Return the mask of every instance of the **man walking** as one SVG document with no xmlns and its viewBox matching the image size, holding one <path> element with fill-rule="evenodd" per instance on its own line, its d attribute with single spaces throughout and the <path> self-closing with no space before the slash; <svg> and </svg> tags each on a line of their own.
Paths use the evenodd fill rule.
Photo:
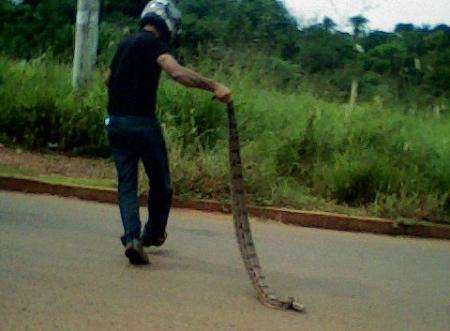
<svg viewBox="0 0 450 331">
<path fill-rule="evenodd" d="M 117 170 L 119 205 L 124 231 L 121 241 L 125 248 L 125 253 L 131 264 L 149 264 L 148 258 L 143 250 L 143 246 L 161 246 L 167 238 L 166 228 L 172 197 L 172 190 L 166 148 L 160 126 L 155 114 L 156 98 L 161 69 L 165 71 L 171 78 L 187 87 L 203 89 L 214 93 L 215 99 L 228 104 L 231 100 L 231 94 L 228 88 L 218 83 L 203 77 L 197 73 L 180 65 L 170 53 L 168 45 L 178 32 L 181 14 L 171 0 L 153 0 L 145 8 L 141 16 L 139 32 L 124 39 L 120 44 L 108 71 L 105 83 L 108 88 L 108 110 L 109 116 L 106 122 L 108 139 Z M 150 189 L 148 202 L 149 218 L 142 232 L 139 214 L 138 191 L 138 163 L 141 158 L 150 183 Z"/>
</svg>

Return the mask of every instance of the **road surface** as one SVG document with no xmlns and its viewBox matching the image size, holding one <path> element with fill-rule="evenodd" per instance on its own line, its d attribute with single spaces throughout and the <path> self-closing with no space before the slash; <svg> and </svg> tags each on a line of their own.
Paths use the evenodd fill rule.
<svg viewBox="0 0 450 331">
<path fill-rule="evenodd" d="M 450 330 L 450 243 L 446 241 L 391 237 L 310 229 L 263 221 L 253 222 L 256 244 L 270 284 L 282 295 L 299 295 L 308 308 L 305 314 L 270 310 L 257 302 L 241 261 L 229 216 L 181 210 L 174 210 L 171 215 L 168 242 L 160 249 L 152 248 L 148 250 L 152 265 L 148 267 L 130 267 L 119 243 L 121 228 L 117 207 L 56 197 L 0 192 L 0 330 L 51 330 L 55 329 L 86 330 L 319 330 Z"/>
</svg>

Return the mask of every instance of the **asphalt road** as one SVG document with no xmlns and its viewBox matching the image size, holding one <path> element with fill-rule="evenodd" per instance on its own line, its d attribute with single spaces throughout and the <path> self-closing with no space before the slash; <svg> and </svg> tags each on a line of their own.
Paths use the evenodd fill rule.
<svg viewBox="0 0 450 331">
<path fill-rule="evenodd" d="M 169 240 L 163 248 L 148 250 L 152 265 L 148 267 L 131 267 L 124 255 L 118 239 L 121 233 L 121 225 L 116 206 L 43 196 L 0 192 L 0 330 L 104 330 L 319 330 L 450 330 L 450 242 L 446 241 L 391 237 L 309 229 L 262 221 L 252 222 L 257 248 L 270 283 L 278 294 L 300 296 L 308 309 L 305 314 L 270 310 L 257 302 L 241 261 L 229 216 L 179 210 L 172 211 L 169 229 Z"/>
</svg>

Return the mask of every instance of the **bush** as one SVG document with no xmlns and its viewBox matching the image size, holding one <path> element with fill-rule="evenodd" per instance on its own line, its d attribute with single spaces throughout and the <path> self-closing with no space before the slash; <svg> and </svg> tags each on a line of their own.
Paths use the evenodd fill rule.
<svg viewBox="0 0 450 331">
<path fill-rule="evenodd" d="M 43 58 L 28 62 L 24 61 L 10 61 L 0 60 L 0 68 L 2 68 L 2 77 L 7 77 L 0 86 L 0 96 L 2 107 L 0 113 L 0 131 L 9 137 L 15 143 L 30 148 L 46 148 L 48 144 L 57 145 L 59 149 L 66 151 L 73 151 L 77 148 L 89 148 L 100 149 L 105 146 L 103 130 L 105 95 L 104 89 L 100 85 L 99 76 L 86 94 L 78 95 L 72 92 L 70 72 L 70 68 L 64 65 L 50 63 Z"/>
<path fill-rule="evenodd" d="M 383 107 L 377 102 L 363 104 L 351 112 L 347 106 L 321 100 L 306 91 L 301 93 L 282 93 L 271 87 L 269 76 L 259 87 L 251 77 L 257 77 L 259 68 L 247 67 L 235 59 L 234 65 L 215 73 L 217 79 L 229 83 L 234 93 L 244 161 L 244 170 L 249 201 L 263 205 L 278 204 L 300 208 L 320 208 L 334 211 L 329 202 L 337 201 L 343 205 L 363 207 L 378 216 L 415 218 L 449 222 L 450 161 L 450 120 L 447 115 L 421 112 L 417 115 Z M 33 61 L 16 61 L 0 58 L 0 139 L 6 142 L 32 148 L 46 148 L 49 143 L 65 152 L 93 155 L 107 155 L 107 146 L 103 127 L 106 103 L 106 96 L 99 71 L 87 92 L 77 95 L 71 91 L 70 67 L 53 62 L 44 57 Z M 227 126 L 224 106 L 212 101 L 209 94 L 182 88 L 164 78 L 160 87 L 158 111 L 167 139 L 175 190 L 177 194 L 228 200 Z M 200 59 L 197 66 L 208 69 L 208 61 L 204 65 Z"/>
</svg>

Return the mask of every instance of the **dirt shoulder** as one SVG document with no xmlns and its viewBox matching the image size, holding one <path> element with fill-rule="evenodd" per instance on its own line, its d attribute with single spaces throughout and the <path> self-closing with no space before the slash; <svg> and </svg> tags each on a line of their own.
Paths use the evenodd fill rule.
<svg viewBox="0 0 450 331">
<path fill-rule="evenodd" d="M 27 172 L 31 172 L 35 174 L 44 175 L 61 175 L 69 177 L 89 178 L 96 179 L 115 179 L 115 170 L 112 162 L 104 159 L 92 159 L 68 156 L 55 153 L 43 153 L 24 151 L 20 149 L 13 149 L 3 148 L 0 153 L 0 164 L 6 166 L 22 169 Z"/>
<path fill-rule="evenodd" d="M 38 179 L 42 179 L 60 181 L 67 183 L 84 184 L 92 186 L 109 187 L 114 187 L 116 178 L 114 166 L 111 161 L 104 159 L 92 159 L 68 156 L 55 153 L 42 153 L 25 151 L 20 149 L 12 149 L 4 148 L 0 150 L 0 173 L 4 175 L 32 177 Z"/>
</svg>

